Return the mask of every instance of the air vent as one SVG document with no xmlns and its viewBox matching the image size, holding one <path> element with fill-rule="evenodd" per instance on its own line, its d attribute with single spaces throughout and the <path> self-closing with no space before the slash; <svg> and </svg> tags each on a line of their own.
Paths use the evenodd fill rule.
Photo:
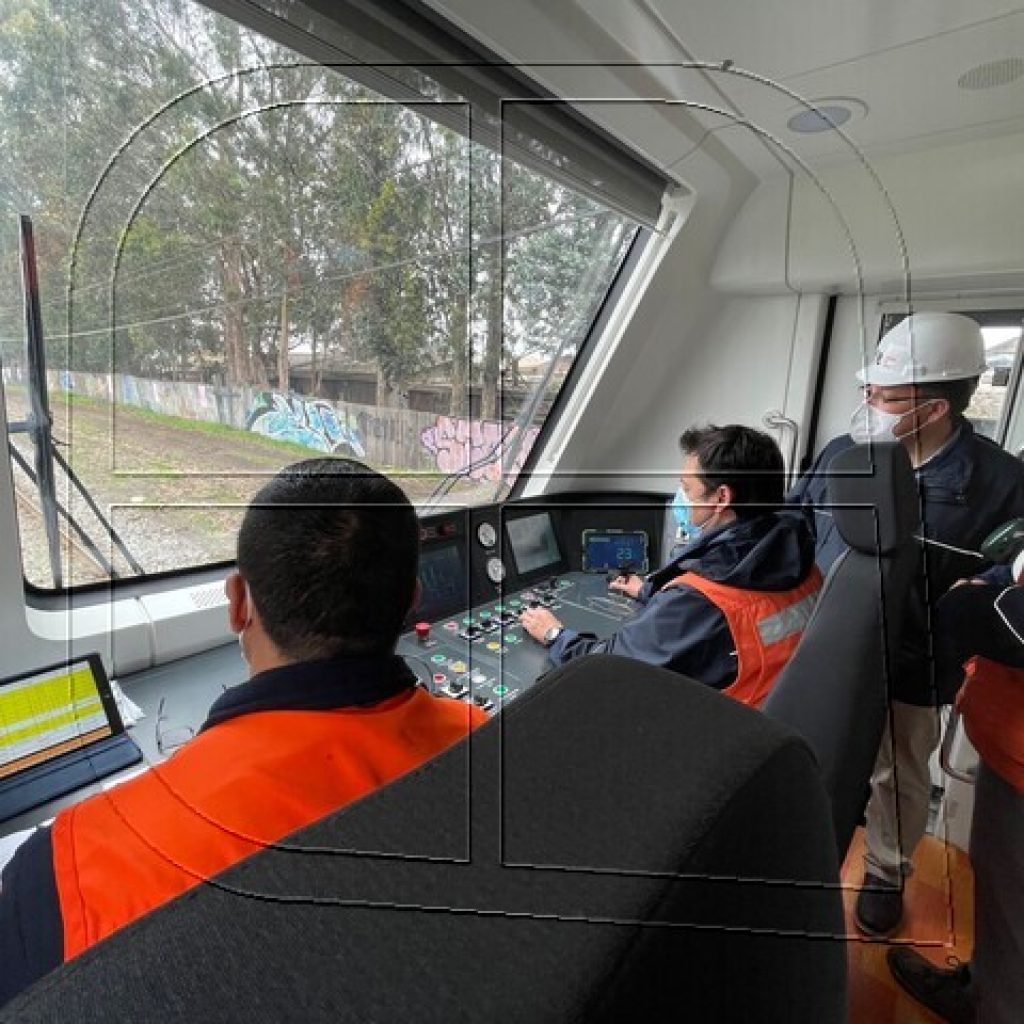
<svg viewBox="0 0 1024 1024">
<path fill-rule="evenodd" d="M 1024 75 L 1024 58 L 1012 57 L 979 65 L 962 74 L 957 82 L 960 88 L 968 90 L 979 90 L 988 89 L 1009 84 Z"/>
<path fill-rule="evenodd" d="M 227 599 L 223 584 L 217 583 L 193 589 L 189 593 L 193 606 L 197 609 L 206 609 L 226 605 Z"/>
</svg>

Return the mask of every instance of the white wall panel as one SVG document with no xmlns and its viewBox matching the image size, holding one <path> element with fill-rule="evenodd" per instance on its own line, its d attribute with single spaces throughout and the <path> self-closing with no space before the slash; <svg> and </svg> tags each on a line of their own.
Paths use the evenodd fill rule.
<svg viewBox="0 0 1024 1024">
<path fill-rule="evenodd" d="M 865 291 L 899 293 L 904 283 L 903 258 L 897 236 L 897 222 L 905 240 L 911 287 L 956 289 L 1010 286 L 1024 268 L 1024 179 L 1021 175 L 1024 135 L 1006 137 L 875 159 L 871 165 L 892 201 L 895 218 L 880 187 L 860 165 L 824 170 L 818 178 L 846 220 L 862 269 Z M 763 182 L 752 194 L 726 234 L 712 274 L 714 287 L 736 293 L 778 293 L 792 287 L 807 292 L 857 292 L 857 277 L 850 247 L 835 212 L 816 183 L 801 175 L 794 180 L 791 216 L 786 220 L 786 181 Z M 779 250 L 788 225 L 788 258 L 780 261 Z"/>
</svg>

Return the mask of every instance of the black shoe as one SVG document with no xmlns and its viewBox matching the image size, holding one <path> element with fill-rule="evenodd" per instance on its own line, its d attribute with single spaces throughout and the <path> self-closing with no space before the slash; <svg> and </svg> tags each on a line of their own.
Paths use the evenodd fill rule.
<svg viewBox="0 0 1024 1024">
<path fill-rule="evenodd" d="M 855 921 L 858 929 L 869 935 L 881 937 L 888 936 L 898 928 L 902 919 L 903 909 L 902 890 L 869 873 L 864 876 L 863 886 L 859 892 L 855 908 Z"/>
<path fill-rule="evenodd" d="M 887 954 L 887 962 L 896 982 L 916 1000 L 949 1024 L 975 1024 L 975 1010 L 969 987 L 970 983 L 969 964 L 960 964 L 950 969 L 943 969 L 935 966 L 913 949 L 908 947 L 892 947 Z"/>
</svg>

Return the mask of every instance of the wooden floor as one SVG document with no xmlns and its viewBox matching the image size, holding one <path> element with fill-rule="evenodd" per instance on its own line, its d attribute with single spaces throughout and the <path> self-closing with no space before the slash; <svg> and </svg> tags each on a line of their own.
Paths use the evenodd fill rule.
<svg viewBox="0 0 1024 1024">
<path fill-rule="evenodd" d="M 915 857 L 915 872 L 908 882 L 904 894 L 905 917 L 901 929 L 888 940 L 868 940 L 857 931 L 853 918 L 853 907 L 862 875 L 863 834 L 859 829 L 842 871 L 848 942 L 850 1024 L 932 1024 L 939 1020 L 903 992 L 891 977 L 885 958 L 889 945 L 907 942 L 938 965 L 944 967 L 948 956 L 955 956 L 964 961 L 969 960 L 973 933 L 973 878 L 967 854 L 929 835 L 921 842 Z"/>
</svg>

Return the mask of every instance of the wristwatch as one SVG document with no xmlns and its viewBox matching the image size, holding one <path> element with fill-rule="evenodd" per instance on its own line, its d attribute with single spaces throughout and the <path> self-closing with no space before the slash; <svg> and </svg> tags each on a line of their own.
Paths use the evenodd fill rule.
<svg viewBox="0 0 1024 1024">
<path fill-rule="evenodd" d="M 543 635 L 543 642 L 546 647 L 551 646 L 558 638 L 565 628 L 560 625 L 553 625 L 547 629 Z"/>
</svg>

